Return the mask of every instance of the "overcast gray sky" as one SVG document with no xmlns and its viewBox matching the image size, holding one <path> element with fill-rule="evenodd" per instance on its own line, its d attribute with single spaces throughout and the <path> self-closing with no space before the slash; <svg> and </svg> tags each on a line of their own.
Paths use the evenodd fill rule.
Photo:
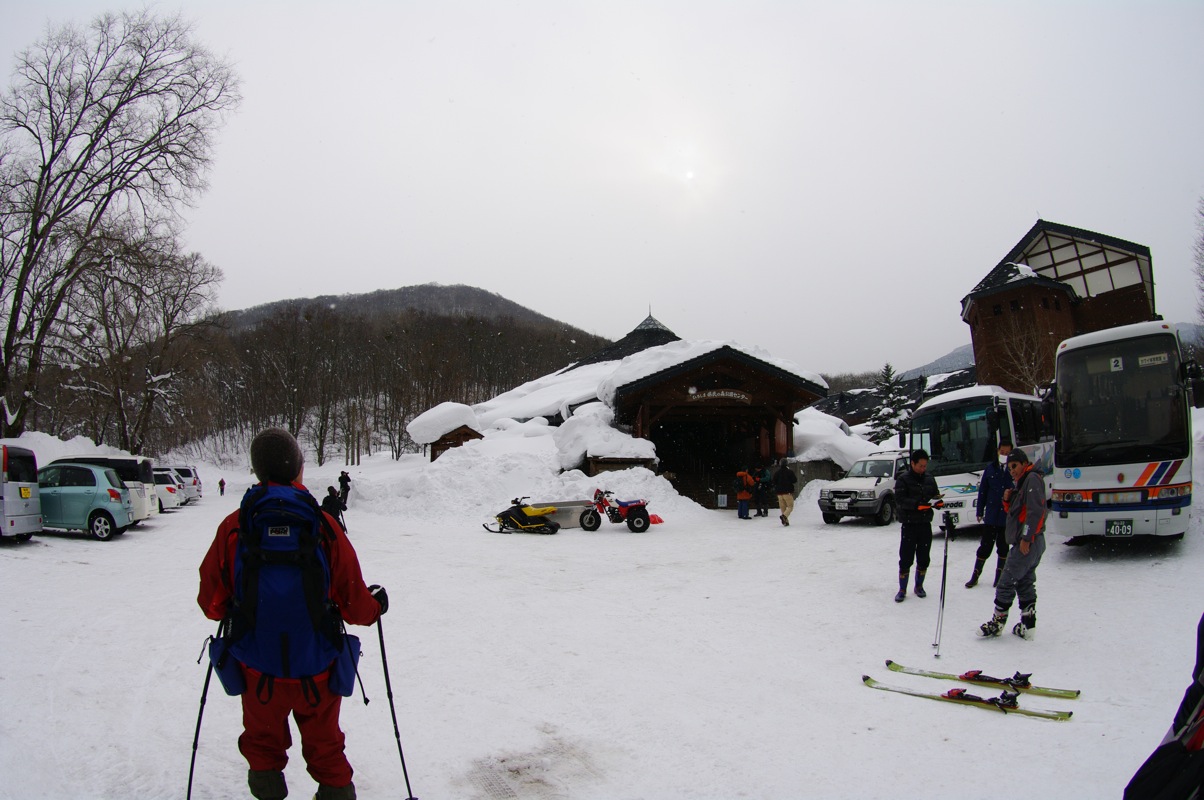
<svg viewBox="0 0 1204 800">
<path fill-rule="evenodd" d="M 243 81 L 244 106 L 222 131 L 209 191 L 188 215 L 187 243 L 225 271 L 221 305 L 232 310 L 290 297 L 363 292 L 429 282 L 476 285 L 588 331 L 618 339 L 651 313 L 685 339 L 736 339 L 823 373 L 917 366 L 970 341 L 958 303 L 1040 217 L 1144 244 L 1152 249 L 1158 311 L 1173 322 L 1196 321 L 1192 267 L 1198 203 L 1204 190 L 1204 1 L 1131 2 L 660 2 L 193 2 L 156 4 L 194 20 L 200 41 L 234 61 Z M 42 37 L 47 21 L 88 20 L 103 11 L 133 8 L 89 0 L 0 1 L 0 50 L 8 77 L 14 52 Z"/>
</svg>

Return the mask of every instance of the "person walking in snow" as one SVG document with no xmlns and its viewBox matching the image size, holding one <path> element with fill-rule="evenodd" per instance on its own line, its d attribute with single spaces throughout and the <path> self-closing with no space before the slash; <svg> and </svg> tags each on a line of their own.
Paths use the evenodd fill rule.
<svg viewBox="0 0 1204 800">
<path fill-rule="evenodd" d="M 1035 606 L 1036 600 L 1036 571 L 1046 547 L 1043 533 L 1046 509 L 1045 477 L 1033 467 L 1023 450 L 1012 450 L 1007 459 L 1007 467 L 1016 488 L 1005 491 L 1003 501 L 1006 512 L 1005 537 L 1010 549 L 996 589 L 994 613 L 992 619 L 980 626 L 981 635 L 991 637 L 1000 635 L 1006 622 L 1013 600 L 1018 598 L 1021 611 L 1021 621 L 1014 626 L 1013 633 L 1023 638 L 1031 638 L 1036 624 Z"/>
<path fill-rule="evenodd" d="M 789 517 L 793 510 L 794 504 L 794 493 L 797 479 L 794 473 L 789 467 L 786 458 L 782 458 L 778 468 L 773 477 L 773 485 L 777 498 L 780 515 L 780 520 L 783 526 L 789 526 Z"/>
<path fill-rule="evenodd" d="M 256 640 L 260 626 L 268 628 L 293 622 L 293 634 L 305 629 L 318 641 L 309 610 L 301 603 L 289 621 L 274 617 L 269 623 L 263 617 L 280 585 L 264 578 L 255 585 L 253 601 L 243 594 L 245 583 L 235 581 L 239 565 L 258 575 L 261 562 L 273 566 L 260 547 L 240 539 L 242 508 L 224 518 L 201 564 L 198 603 L 208 619 L 233 621 L 236 602 L 252 602 L 258 611 L 257 622 L 231 644 L 229 652 L 237 657 L 246 688 L 241 697 L 244 729 L 237 744 L 248 765 L 248 787 L 256 800 L 283 800 L 288 793 L 283 771 L 291 741 L 288 718 L 291 714 L 302 739 L 302 754 L 311 776 L 319 783 L 316 800 L 356 800 L 352 769 L 344 753 L 345 736 L 338 723 L 342 697 L 329 689 L 330 669 L 311 676 L 290 677 L 286 658 L 282 676 L 269 672 L 259 663 L 270 659 L 281 660 L 281 652 Z M 388 609 L 388 596 L 381 586 L 365 586 L 356 552 L 336 519 L 321 512 L 303 484 L 303 457 L 297 442 L 286 430 L 270 428 L 257 435 L 250 446 L 251 468 L 260 482 L 246 493 L 247 518 L 254 521 L 255 503 L 269 496 L 310 506 L 319 518 L 319 547 L 325 559 L 328 584 L 327 598 L 346 624 L 367 625 L 375 623 Z M 245 662 L 254 660 L 259 669 Z"/>
<path fill-rule="evenodd" d="M 998 449 L 998 460 L 987 465 L 980 480 L 976 505 L 978 522 L 984 526 L 971 578 L 965 585 L 967 589 L 976 586 L 986 561 L 990 555 L 993 546 L 997 552 L 997 566 L 992 587 L 997 585 L 1007 559 L 1008 547 L 1005 538 L 1006 513 L 1003 507 L 1003 497 L 1006 490 L 1015 488 L 1006 466 L 1006 460 L 1012 449 L 1011 443 L 1005 440 L 1000 442 Z"/>
<path fill-rule="evenodd" d="M 939 488 L 932 476 L 926 474 L 928 455 L 922 448 L 911 451 L 909 468 L 903 471 L 895 481 L 894 494 L 899 518 L 901 523 L 899 557 L 899 589 L 894 602 L 903 602 L 906 598 L 908 581 L 912 564 L 916 565 L 914 592 L 920 598 L 926 597 L 923 583 L 930 560 L 933 508 L 941 508 Z"/>
<path fill-rule="evenodd" d="M 224 478 L 219 478 L 218 487 L 219 485 L 219 495 L 224 496 L 225 483 Z"/>
<path fill-rule="evenodd" d="M 735 482 L 738 519 L 751 519 L 749 512 L 749 504 L 753 497 L 753 491 L 755 484 L 755 480 L 750 469 L 746 467 L 737 473 Z"/>
<path fill-rule="evenodd" d="M 341 471 L 338 480 L 340 487 L 340 498 L 343 504 L 344 508 L 346 508 L 349 495 L 351 480 L 347 472 L 345 471 Z"/>
</svg>

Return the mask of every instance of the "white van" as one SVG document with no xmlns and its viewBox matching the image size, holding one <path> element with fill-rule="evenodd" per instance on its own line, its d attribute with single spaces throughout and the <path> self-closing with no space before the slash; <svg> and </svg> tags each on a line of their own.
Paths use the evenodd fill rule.
<svg viewBox="0 0 1204 800">
<path fill-rule="evenodd" d="M 43 524 L 37 474 L 36 457 L 32 451 L 18 446 L 0 445 L 0 532 L 0 536 L 12 536 L 21 541 L 25 541 L 42 530 Z"/>
</svg>

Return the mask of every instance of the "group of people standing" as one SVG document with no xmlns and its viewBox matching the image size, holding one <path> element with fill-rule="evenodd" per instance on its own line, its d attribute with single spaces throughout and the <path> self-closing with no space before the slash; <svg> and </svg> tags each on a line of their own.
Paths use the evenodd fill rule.
<svg viewBox="0 0 1204 800">
<path fill-rule="evenodd" d="M 738 519 L 750 519 L 750 503 L 755 504 L 757 517 L 769 517 L 769 498 L 776 494 L 780 521 L 783 526 L 789 526 L 789 518 L 794 506 L 794 495 L 797 478 L 787 463 L 787 459 L 783 458 L 778 462 L 776 470 L 760 465 L 754 468 L 747 467 L 736 473 L 736 494 Z"/>
<path fill-rule="evenodd" d="M 1029 460 L 1023 450 L 1014 450 L 1010 442 L 1002 441 L 998 448 L 998 459 L 987 466 L 980 480 L 976 516 L 983 529 L 971 577 L 964 586 L 971 588 L 976 586 L 992 549 L 996 549 L 998 561 L 993 585 L 996 590 L 992 619 L 980 626 L 980 635 L 990 637 L 1000 635 L 1005 627 L 1012 604 L 1018 600 L 1022 618 L 1011 630 L 1021 638 L 1030 638 L 1036 626 L 1036 570 L 1045 551 L 1044 528 L 1046 505 L 1044 477 Z M 921 448 L 910 453 L 910 467 L 896 479 L 894 494 L 901 526 L 897 602 L 905 601 L 913 562 L 916 567 L 913 590 L 917 597 L 925 598 L 924 580 L 929 565 L 934 511 L 942 508 L 943 504 L 935 479 L 927 474 L 928 454 Z"/>
</svg>

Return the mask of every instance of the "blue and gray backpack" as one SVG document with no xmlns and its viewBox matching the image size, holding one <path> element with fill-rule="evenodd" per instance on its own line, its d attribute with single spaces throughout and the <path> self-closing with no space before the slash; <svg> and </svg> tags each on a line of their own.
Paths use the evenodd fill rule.
<svg viewBox="0 0 1204 800">
<path fill-rule="evenodd" d="M 229 651 L 237 660 L 267 676 L 287 678 L 310 678 L 327 670 L 345 646 L 343 627 L 337 608 L 329 599 L 331 572 L 322 539 L 334 536 L 313 497 L 303 490 L 283 485 L 257 485 L 248 490 L 241 503 L 238 542 L 234 566 L 234 597 L 230 615 Z"/>
</svg>

